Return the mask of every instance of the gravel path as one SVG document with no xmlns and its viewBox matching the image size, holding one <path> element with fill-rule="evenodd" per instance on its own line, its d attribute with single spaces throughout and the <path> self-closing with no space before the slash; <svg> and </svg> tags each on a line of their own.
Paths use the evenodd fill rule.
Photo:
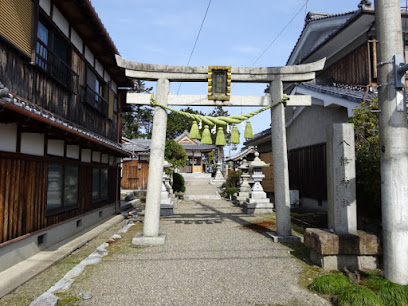
<svg viewBox="0 0 408 306">
<path fill-rule="evenodd" d="M 81 301 L 80 305 L 264 305 L 277 304 L 300 305 L 330 305 L 328 302 L 309 292 L 297 284 L 299 274 L 302 268 L 301 264 L 289 255 L 290 249 L 260 234 L 243 226 L 253 221 L 258 217 L 242 214 L 241 209 L 224 200 L 184 200 L 179 204 L 175 215 L 161 220 L 161 231 L 167 235 L 166 243 L 161 246 L 138 249 L 116 255 L 113 260 L 104 259 L 91 276 L 82 281 L 81 286 L 84 291 L 89 290 L 93 295 L 91 299 Z"/>
</svg>

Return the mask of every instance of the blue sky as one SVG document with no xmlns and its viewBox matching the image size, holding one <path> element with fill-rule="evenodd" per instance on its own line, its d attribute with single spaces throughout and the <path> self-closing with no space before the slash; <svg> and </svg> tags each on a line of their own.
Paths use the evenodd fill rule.
<svg viewBox="0 0 408 306">
<path fill-rule="evenodd" d="M 360 0 L 345 0 L 341 1 L 323 0 L 245 0 L 212 0 L 199 38 L 190 62 L 190 66 L 207 66 L 211 65 L 234 66 L 284 66 L 304 26 L 304 20 L 307 12 L 341 13 L 356 10 Z M 134 61 L 150 63 L 176 65 L 186 65 L 209 2 L 208 0 L 116 0 L 94 0 L 91 1 L 122 57 Z M 263 95 L 265 84 L 237 84 L 232 87 L 231 95 Z M 178 94 L 207 94 L 207 83 L 183 83 Z M 270 112 L 266 111 L 251 120 L 254 134 L 270 127 Z M 246 113 L 252 109 L 240 108 L 227 108 L 230 114 Z M 170 91 L 176 95 L 179 83 L 172 83 Z M 275 40 L 273 44 L 255 64 L 255 62 L 262 52 Z M 209 112 L 210 108 L 201 107 L 200 111 Z M 286 27 L 282 34 L 277 36 Z"/>
</svg>

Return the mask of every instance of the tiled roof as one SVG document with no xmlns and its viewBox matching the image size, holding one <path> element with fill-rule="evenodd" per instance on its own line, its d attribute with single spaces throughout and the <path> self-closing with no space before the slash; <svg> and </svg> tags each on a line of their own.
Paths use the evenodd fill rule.
<svg viewBox="0 0 408 306">
<path fill-rule="evenodd" d="M 359 103 L 364 100 L 369 101 L 377 98 L 377 94 L 369 90 L 366 96 L 366 87 L 358 86 L 347 85 L 337 84 L 331 86 L 329 85 L 319 85 L 311 82 L 309 83 L 303 83 L 297 84 L 297 86 L 316 91 L 322 93 L 327 94 L 344 99 L 354 102 Z"/>
<path fill-rule="evenodd" d="M 124 147 L 135 152 L 149 151 L 150 149 L 151 139 L 133 139 L 128 142 L 129 143 L 124 143 L 123 146 Z M 200 151 L 209 151 L 215 148 L 215 145 L 210 145 L 198 143 L 199 144 L 181 144 L 185 150 L 186 150 L 193 151 L 191 150 Z"/>
<path fill-rule="evenodd" d="M 318 92 L 330 95 L 350 101 L 357 103 L 361 103 L 365 97 L 365 101 L 370 101 L 375 99 L 378 97 L 376 93 L 369 90 L 366 96 L 366 88 L 357 86 L 345 85 L 338 84 L 334 85 L 321 85 L 317 84 L 310 82 L 312 83 L 304 83 L 296 84 L 297 86 L 312 90 Z M 268 128 L 254 135 L 254 138 L 249 140 L 244 144 L 251 144 L 252 142 L 260 139 L 271 134 L 271 128 Z"/>
<path fill-rule="evenodd" d="M 243 147 L 239 153 L 232 157 L 226 160 L 227 161 L 235 161 L 239 160 L 243 158 L 247 155 L 256 151 L 254 147 L 250 146 L 251 147 Z"/>
<path fill-rule="evenodd" d="M 132 139 L 127 142 L 122 144 L 123 146 L 129 150 L 136 152 L 149 151 L 150 147 L 151 139 Z"/>
<path fill-rule="evenodd" d="M 244 143 L 244 144 L 248 144 L 254 141 L 261 139 L 266 136 L 270 135 L 271 133 L 271 128 L 267 128 L 269 129 L 266 129 L 260 132 L 255 134 L 253 138 Z"/>
<path fill-rule="evenodd" d="M 350 16 L 344 23 L 343 25 L 347 23 L 348 20 L 354 15 L 360 12 L 361 12 L 361 10 L 357 10 L 355 11 L 351 11 L 342 13 L 334 14 L 319 13 L 315 12 L 310 12 L 306 15 L 305 22 L 304 26 L 298 39 L 291 52 L 291 53 L 288 58 L 287 63 L 288 65 L 289 60 L 292 56 L 308 24 L 312 22 L 319 21 L 326 19 L 334 18 L 339 17 L 346 16 Z M 322 44 L 328 40 L 334 33 L 336 33 L 341 26 L 339 26 L 339 28 L 325 38 L 323 42 L 314 48 L 310 50 L 307 54 L 304 54 L 303 58 L 305 58 L 315 50 Z"/>
<path fill-rule="evenodd" d="M 215 145 L 201 144 L 193 145 L 195 144 L 181 144 L 185 150 L 189 150 L 190 151 L 194 150 L 199 151 L 211 150 L 215 148 Z"/>
<path fill-rule="evenodd" d="M 42 120 L 52 126 L 69 131 L 72 134 L 87 138 L 92 141 L 99 143 L 108 148 L 112 149 L 125 155 L 130 155 L 131 152 L 121 146 L 122 145 L 111 140 L 96 133 L 86 129 L 79 125 L 53 113 L 33 103 L 16 96 L 10 93 L 9 92 L 0 81 L 0 104 L 4 107 L 9 108 L 23 114 L 37 118 L 36 120 Z"/>
</svg>

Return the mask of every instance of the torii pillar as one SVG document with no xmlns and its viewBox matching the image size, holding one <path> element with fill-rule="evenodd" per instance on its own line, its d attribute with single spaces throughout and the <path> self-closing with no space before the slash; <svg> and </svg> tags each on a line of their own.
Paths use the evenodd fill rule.
<svg viewBox="0 0 408 306">
<path fill-rule="evenodd" d="M 231 67 L 231 82 L 240 82 L 265 83 L 270 84 L 270 92 L 263 96 L 231 96 L 229 101 L 209 101 L 207 95 L 168 95 L 170 82 L 208 82 L 208 67 L 176 66 L 140 63 L 126 60 L 116 55 L 117 66 L 126 69 L 126 74 L 129 78 L 152 81 L 157 81 L 157 89 L 156 100 L 159 105 L 194 106 L 266 106 L 282 100 L 283 94 L 283 82 L 294 82 L 309 81 L 315 79 L 315 72 L 324 68 L 325 59 L 312 63 L 292 66 L 276 67 Z M 165 242 L 165 235 L 159 233 L 160 208 L 160 196 L 164 158 L 165 139 L 167 123 L 167 112 L 157 105 L 154 112 L 148 184 L 143 233 L 137 234 L 133 240 L 133 245 L 139 246 L 161 244 Z M 279 105 L 271 109 L 272 129 L 272 148 L 274 168 L 275 199 L 277 231 L 274 235 L 274 241 L 283 241 L 292 239 L 291 232 L 289 191 L 289 183 L 284 106 L 281 102 Z M 132 103 L 140 105 L 150 105 L 150 94 L 127 93 L 127 103 Z M 311 96 L 290 96 L 290 100 L 286 102 L 286 106 L 311 106 Z"/>
</svg>

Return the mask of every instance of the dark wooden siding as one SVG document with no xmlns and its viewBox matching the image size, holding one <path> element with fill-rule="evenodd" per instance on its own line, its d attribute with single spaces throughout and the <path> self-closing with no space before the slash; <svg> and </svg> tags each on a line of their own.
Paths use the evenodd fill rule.
<svg viewBox="0 0 408 306">
<path fill-rule="evenodd" d="M 288 155 L 289 171 L 290 189 L 299 190 L 300 197 L 305 197 L 323 200 L 327 200 L 326 159 L 326 144 L 322 144 L 316 145 L 288 151 Z"/>
<path fill-rule="evenodd" d="M 131 161 L 127 161 L 122 164 L 122 178 L 121 182 L 122 188 L 127 189 L 143 189 L 147 188 L 148 172 L 149 166 L 146 161 L 141 161 L 133 160 Z M 140 165 L 140 171 L 138 168 Z"/>
<path fill-rule="evenodd" d="M 333 82 L 344 84 L 353 85 L 366 85 L 370 84 L 370 65 L 368 44 L 365 43 L 332 65 L 325 69 L 320 73 L 317 74 L 317 78 L 327 80 Z"/>
<path fill-rule="evenodd" d="M 37 66 L 30 64 L 30 58 L 22 56 L 10 45 L 0 38 L 0 80 L 11 92 L 52 112 L 85 128 L 105 137 L 117 142 L 118 138 L 117 126 L 118 118 L 117 114 L 113 113 L 111 119 L 91 106 L 86 101 L 87 96 L 84 80 L 84 74 L 86 73 L 85 62 L 81 59 L 79 55 L 73 52 L 72 57 L 73 71 L 79 75 L 73 75 L 72 87 L 68 88 L 58 82 L 47 73 Z"/>
<path fill-rule="evenodd" d="M 108 167 L 107 165 L 99 164 L 85 164 L 76 162 L 79 166 L 79 174 L 78 207 L 59 213 L 47 216 L 47 189 L 48 167 L 48 162 L 56 162 L 40 157 L 33 157 L 27 156 L 23 159 L 21 154 L 0 153 L 0 243 L 7 241 L 61 222 L 115 202 L 116 196 L 117 167 L 109 167 L 108 186 L 108 199 L 100 202 L 92 203 L 92 169 L 95 167 Z"/>
<path fill-rule="evenodd" d="M 46 201 L 46 184 L 47 176 L 45 163 L 40 161 L 6 159 L 0 158 L 0 165 L 0 243 L 37 230 L 46 227 L 45 205 Z"/>
</svg>

